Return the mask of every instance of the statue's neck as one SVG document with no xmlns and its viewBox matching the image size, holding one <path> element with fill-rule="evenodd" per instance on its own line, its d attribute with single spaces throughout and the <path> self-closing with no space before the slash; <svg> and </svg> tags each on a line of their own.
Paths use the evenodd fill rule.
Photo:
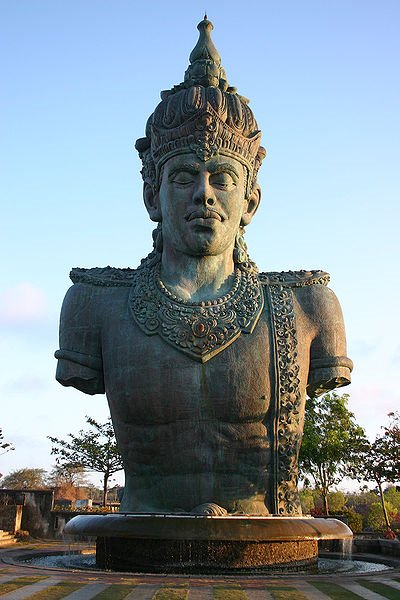
<svg viewBox="0 0 400 600">
<path fill-rule="evenodd" d="M 222 296 L 229 292 L 233 284 L 234 272 L 233 252 L 231 248 L 227 252 L 214 256 L 189 256 L 164 247 L 161 260 L 161 280 L 168 289 L 182 299 L 194 302 L 209 301 Z"/>
</svg>

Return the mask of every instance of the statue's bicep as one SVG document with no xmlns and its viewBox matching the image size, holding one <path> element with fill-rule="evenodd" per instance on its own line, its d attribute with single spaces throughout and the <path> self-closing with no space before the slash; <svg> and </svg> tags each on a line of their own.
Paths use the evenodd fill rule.
<svg viewBox="0 0 400 600">
<path fill-rule="evenodd" d="M 100 328 L 93 317 L 93 304 L 91 300 L 91 293 L 90 286 L 74 286 L 67 292 L 62 308 L 60 322 L 60 347 L 55 354 L 58 361 L 56 378 L 62 385 L 74 387 L 85 393 L 92 394 L 104 393 L 104 384 L 102 360 Z"/>
<path fill-rule="evenodd" d="M 316 326 L 316 335 L 311 344 L 310 355 L 310 365 L 307 390 L 309 395 L 317 395 L 348 384 L 351 380 L 352 361 L 347 357 L 345 329 L 341 307 L 334 293 L 328 288 L 320 286 L 313 286 L 312 295 L 312 312 L 311 316 Z"/>
</svg>

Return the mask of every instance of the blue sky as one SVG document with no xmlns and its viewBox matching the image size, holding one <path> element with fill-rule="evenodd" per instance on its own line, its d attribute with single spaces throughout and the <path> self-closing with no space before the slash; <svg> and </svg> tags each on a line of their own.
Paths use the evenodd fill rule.
<svg viewBox="0 0 400 600">
<path fill-rule="evenodd" d="M 231 85 L 250 100 L 268 152 L 259 176 L 263 192 L 262 205 L 247 234 L 248 249 L 262 271 L 319 268 L 331 272 L 331 285 L 342 303 L 347 329 L 349 354 L 355 364 L 350 404 L 360 423 L 372 437 L 386 421 L 387 412 L 400 408 L 399 241 L 400 90 L 398 29 L 400 6 L 397 0 L 335 0 L 264 2 L 164 2 L 139 3 L 125 0 L 17 0 L 0 1 L 0 48 L 3 59 L 0 103 L 3 116 L 0 153 L 2 212 L 1 226 L 0 331 L 1 373 L 0 384 L 1 428 L 18 449 L 0 458 L 0 473 L 25 466 L 50 468 L 52 461 L 46 435 L 64 436 L 83 427 L 86 413 L 101 420 L 109 414 L 104 396 L 89 397 L 59 386 L 54 379 L 59 309 L 69 283 L 68 274 L 71 266 L 136 266 L 151 246 L 151 225 L 142 204 L 140 167 L 133 142 L 143 135 L 146 121 L 159 100 L 159 92 L 181 82 L 205 7 L 214 26 L 213 38 Z"/>
</svg>

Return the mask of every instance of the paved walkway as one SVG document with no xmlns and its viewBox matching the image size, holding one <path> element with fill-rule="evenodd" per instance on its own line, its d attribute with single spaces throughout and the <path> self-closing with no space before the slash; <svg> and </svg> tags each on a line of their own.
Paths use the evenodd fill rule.
<svg viewBox="0 0 400 600">
<path fill-rule="evenodd" d="M 77 571 L 36 567 L 14 563 L 15 547 L 0 552 L 0 600 L 173 600 L 366 600 L 400 600 L 400 567 L 378 573 L 355 575 L 322 575 L 242 576 L 201 576 L 145 575 L 91 571 Z M 45 551 L 44 546 L 37 545 L 35 549 Z M 46 550 L 55 548 L 46 545 Z"/>
</svg>

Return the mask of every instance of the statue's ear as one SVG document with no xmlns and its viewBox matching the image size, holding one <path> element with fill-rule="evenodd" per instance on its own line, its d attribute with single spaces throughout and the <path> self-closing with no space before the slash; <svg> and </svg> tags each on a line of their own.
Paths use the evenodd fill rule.
<svg viewBox="0 0 400 600">
<path fill-rule="evenodd" d="M 145 205 L 151 220 L 157 222 L 161 222 L 161 213 L 159 201 L 159 196 L 158 192 L 155 192 L 153 187 L 146 181 L 143 188 L 143 196 Z"/>
<path fill-rule="evenodd" d="M 247 204 L 241 218 L 241 225 L 244 226 L 248 225 L 251 221 L 254 215 L 257 210 L 261 200 L 261 188 L 257 182 L 254 186 L 250 196 L 247 200 Z"/>
</svg>

